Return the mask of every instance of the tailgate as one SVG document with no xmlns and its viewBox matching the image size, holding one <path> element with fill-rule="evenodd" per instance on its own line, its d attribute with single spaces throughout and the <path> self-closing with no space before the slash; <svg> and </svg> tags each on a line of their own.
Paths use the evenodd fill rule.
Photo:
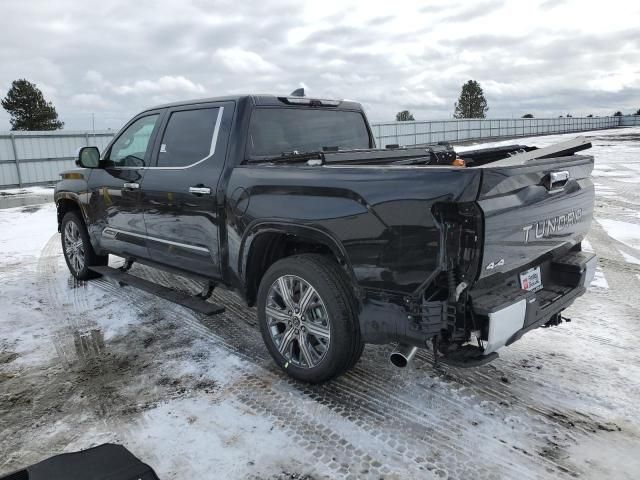
<svg viewBox="0 0 640 480">
<path fill-rule="evenodd" d="M 484 216 L 484 247 L 479 279 L 485 278 L 495 274 L 518 270 L 564 254 L 584 238 L 589 229 L 593 214 L 594 200 L 594 188 L 590 177 L 594 161 L 592 156 L 574 155 L 565 157 L 535 160 L 523 165 L 484 167 L 481 188 L 477 199 Z"/>
</svg>

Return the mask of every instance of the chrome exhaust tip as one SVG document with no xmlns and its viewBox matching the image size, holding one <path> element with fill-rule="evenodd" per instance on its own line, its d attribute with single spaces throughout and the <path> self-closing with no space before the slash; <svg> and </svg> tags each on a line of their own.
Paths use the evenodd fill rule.
<svg viewBox="0 0 640 480">
<path fill-rule="evenodd" d="M 399 368 L 404 368 L 411 362 L 415 355 L 418 349 L 418 347 L 402 344 L 400 344 L 390 355 L 389 359 L 391 363 L 395 366 Z"/>
</svg>

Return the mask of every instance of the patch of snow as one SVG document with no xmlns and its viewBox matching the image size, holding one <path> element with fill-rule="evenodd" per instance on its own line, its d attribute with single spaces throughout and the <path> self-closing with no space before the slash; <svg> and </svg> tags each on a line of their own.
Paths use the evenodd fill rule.
<svg viewBox="0 0 640 480">
<path fill-rule="evenodd" d="M 615 197 L 616 193 L 614 189 L 608 186 L 602 185 L 595 183 L 594 184 L 597 198 L 598 197 Z"/>
<path fill-rule="evenodd" d="M 31 186 L 33 187 L 14 188 L 4 189 L 0 189 L 0 196 L 5 195 L 23 195 L 44 194 L 53 193 L 54 186 Z"/>
<path fill-rule="evenodd" d="M 3 263 L 13 263 L 26 256 L 37 256 L 51 236 L 57 231 L 57 225 L 56 208 L 54 204 L 45 204 L 40 206 L 20 207 L 0 210 L 0 247 Z"/>
<path fill-rule="evenodd" d="M 43 315 L 42 296 L 37 286 L 36 277 L 37 273 L 35 265 L 23 263 L 16 265 L 10 265 L 0 264 L 0 330 L 0 354 L 5 350 L 13 352 L 19 356 L 13 363 L 21 367 L 41 365 L 47 363 L 57 355 L 53 342 L 49 340 L 52 318 Z M 30 258 L 26 256 L 20 258 Z"/>
<path fill-rule="evenodd" d="M 589 241 L 585 239 L 581 242 L 582 250 L 589 253 L 594 253 L 594 251 L 593 247 Z"/>
<path fill-rule="evenodd" d="M 640 259 L 634 256 L 628 254 L 620 250 L 619 251 L 624 258 L 627 263 L 635 264 L 640 265 Z"/>
<path fill-rule="evenodd" d="M 598 266 L 595 273 L 594 277 L 590 285 L 591 288 L 595 288 L 608 289 L 609 285 L 603 272 L 601 268 Z"/>
<path fill-rule="evenodd" d="M 640 475 L 640 458 L 636 446 L 629 443 L 628 438 L 619 432 L 603 432 L 603 438 L 584 438 L 576 445 L 571 447 L 569 451 L 573 462 L 584 467 L 584 473 L 581 477 L 587 479 L 597 479 L 636 480 Z"/>
<path fill-rule="evenodd" d="M 144 413 L 142 418 L 123 432 L 122 438 L 128 447 L 153 467 L 160 478 L 246 478 L 251 475 L 260 478 L 267 478 L 293 468 L 304 473 L 312 465 L 314 473 L 318 473 L 315 459 L 292 438 L 266 418 L 254 415 L 241 404 L 230 401 L 215 403 L 202 398 L 171 401 Z M 167 452 L 181 451 L 181 455 L 166 455 Z"/>
<path fill-rule="evenodd" d="M 604 171 L 600 169 L 594 169 L 592 173 L 593 176 L 604 177 L 619 178 L 624 179 L 627 175 L 627 173 L 619 171 Z"/>
<path fill-rule="evenodd" d="M 609 236 L 622 243 L 632 248 L 640 250 L 640 225 L 616 220 L 596 218 L 599 224 L 603 227 Z"/>
</svg>

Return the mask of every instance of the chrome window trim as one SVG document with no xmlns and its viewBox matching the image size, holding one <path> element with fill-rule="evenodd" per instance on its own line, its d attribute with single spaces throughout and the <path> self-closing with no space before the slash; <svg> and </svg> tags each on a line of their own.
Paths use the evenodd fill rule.
<svg viewBox="0 0 640 480">
<path fill-rule="evenodd" d="M 114 239 L 118 233 L 146 239 L 180 247 L 210 253 L 210 250 L 207 248 L 163 239 L 156 237 L 146 235 L 122 230 L 110 227 L 106 227 L 102 232 L 101 235 L 111 239 Z"/>
<path fill-rule="evenodd" d="M 219 109 L 212 137 L 209 154 L 205 157 L 187 166 L 173 167 L 168 166 L 166 167 L 110 167 L 110 169 L 125 170 L 184 170 L 195 166 L 214 156 L 220 129 L 221 121 L 224 109 L 223 105 L 218 107 L 210 107 Z"/>
</svg>

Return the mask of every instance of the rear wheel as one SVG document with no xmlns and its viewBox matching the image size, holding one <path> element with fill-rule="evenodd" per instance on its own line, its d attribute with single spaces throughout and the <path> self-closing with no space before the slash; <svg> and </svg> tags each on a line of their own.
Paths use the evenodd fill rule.
<svg viewBox="0 0 640 480">
<path fill-rule="evenodd" d="M 353 366 L 362 352 L 362 345 L 352 291 L 338 265 L 330 258 L 314 254 L 306 254 L 286 258 L 274 263 L 265 274 L 261 282 L 258 294 L 258 315 L 261 332 L 267 348 L 278 365 L 294 378 L 313 383 L 319 383 L 338 376 Z"/>
<path fill-rule="evenodd" d="M 68 267 L 73 276 L 80 280 L 85 280 L 98 277 L 100 275 L 90 269 L 91 266 L 103 266 L 108 264 L 108 255 L 97 255 L 90 242 L 87 230 L 84 222 L 79 213 L 80 212 L 72 211 L 65 214 L 61 226 L 61 237 L 64 256 Z"/>
</svg>

